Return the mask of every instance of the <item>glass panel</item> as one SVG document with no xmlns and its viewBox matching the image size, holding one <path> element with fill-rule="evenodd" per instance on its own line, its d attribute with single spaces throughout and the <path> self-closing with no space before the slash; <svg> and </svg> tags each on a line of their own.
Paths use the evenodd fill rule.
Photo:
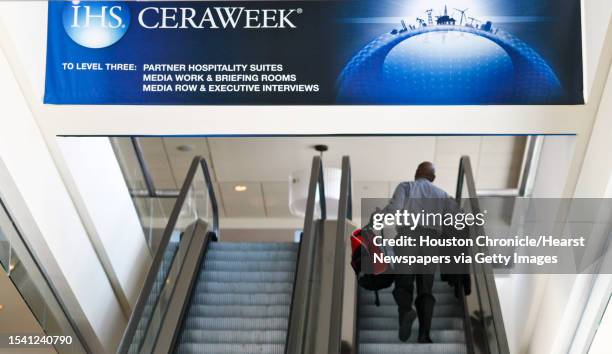
<svg viewBox="0 0 612 354">
<path fill-rule="evenodd" d="M 46 335 L 55 336 L 64 336 L 65 343 L 55 345 L 55 349 L 60 353 L 82 353 L 86 352 L 66 313 L 51 288 L 36 262 L 30 253 L 17 230 L 12 222 L 1 201 L 0 202 L 0 263 L 2 263 L 2 270 L 6 272 L 9 278 L 21 295 Z"/>
<path fill-rule="evenodd" d="M 0 231 L 0 264 L 5 272 L 9 273 L 9 267 L 11 256 L 11 246 L 9 241 L 1 228 Z"/>
<path fill-rule="evenodd" d="M 171 197 L 158 198 L 149 196 L 145 179 L 144 174 L 141 167 L 131 138 L 122 137 L 120 138 L 111 138 L 112 144 L 123 175 L 127 186 L 130 192 L 151 252 L 154 255 L 160 242 L 163 231 L 167 223 L 176 199 Z"/>
<path fill-rule="evenodd" d="M 117 137 L 115 138 L 111 138 L 112 145 L 118 160 L 128 188 L 131 192 L 136 191 L 146 191 L 146 185 L 144 176 L 139 164 L 131 139 L 127 137 Z"/>
<path fill-rule="evenodd" d="M 612 338 L 609 333 L 612 333 L 612 297 L 610 297 L 608 304 L 600 321 L 597 327 L 596 333 L 594 337 L 588 352 L 589 354 L 593 354 L 609 352 L 609 349 L 612 345 Z"/>
<path fill-rule="evenodd" d="M 160 329 L 175 283 L 181 264 L 189 246 L 188 242 L 182 242 L 187 233 L 197 220 L 204 220 L 210 225 L 212 221 L 212 210 L 209 196 L 202 167 L 199 165 L 186 197 L 183 201 L 172 229 L 168 241 L 159 252 L 163 252 L 162 260 L 157 272 L 152 288 L 148 295 L 145 308 L 139 321 L 137 329 L 129 349 L 129 353 L 137 353 L 142 350 L 149 351 Z"/>
<path fill-rule="evenodd" d="M 166 197 L 162 198 L 140 197 L 132 197 L 140 218 L 141 223 L 146 240 L 152 254 L 155 254 L 162 238 L 164 229 L 168 222 L 173 207 L 176 202 L 176 198 Z"/>
</svg>

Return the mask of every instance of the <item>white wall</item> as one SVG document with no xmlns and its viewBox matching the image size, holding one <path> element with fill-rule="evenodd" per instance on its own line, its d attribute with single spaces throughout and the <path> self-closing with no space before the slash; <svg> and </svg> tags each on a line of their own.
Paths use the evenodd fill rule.
<svg viewBox="0 0 612 354">
<path fill-rule="evenodd" d="M 543 304 L 552 300 L 544 293 L 551 276 L 544 274 L 513 274 L 496 278 L 501 307 L 511 353 L 553 353 L 540 347 L 540 351 L 533 351 L 531 347 L 534 340 L 533 332 L 540 327 L 547 329 L 556 329 L 554 322 L 546 321 L 542 312 Z M 543 139 L 538 165 L 532 192 L 534 198 L 558 198 L 563 194 L 567 181 L 568 172 L 571 165 L 573 152 L 577 138 L 569 136 L 550 136 Z"/>
<path fill-rule="evenodd" d="M 94 138 L 82 138 L 73 137 L 58 139 L 65 160 L 75 183 L 96 229 L 96 238 L 99 242 L 99 248 L 104 249 L 107 266 L 111 269 L 129 309 L 135 304 L 151 262 L 151 256 L 144 235 L 142 227 L 109 139 L 104 137 Z"/>
<path fill-rule="evenodd" d="M 526 351 L 530 353 L 559 353 L 570 352 L 581 353 L 588 348 L 592 334 L 597 325 L 597 316 L 609 299 L 612 280 L 611 275 L 570 274 L 543 276 L 537 285 L 537 289 L 539 305 L 531 313 L 535 313 L 537 320 L 528 331 L 531 335 Z M 608 64 L 608 70 L 604 72 L 601 79 L 606 83 L 599 106 L 596 112 L 593 129 L 586 145 L 584 158 L 581 163 L 580 170 L 573 196 L 577 198 L 603 198 L 610 197 L 609 188 L 612 175 L 612 106 L 612 73 Z M 563 176 L 560 170 L 550 176 L 539 174 L 537 178 L 541 181 L 541 187 L 534 197 L 555 197 L 555 175 Z M 550 155 L 555 156 L 555 160 L 542 160 L 540 166 L 550 170 L 551 164 L 562 166 L 565 162 L 563 157 L 568 156 L 568 149 L 558 146 Z M 527 289 L 527 285 L 522 285 L 516 289 Z"/>
<path fill-rule="evenodd" d="M 4 168 L 0 182 L 0 195 L 23 232 L 25 238 L 37 256 L 64 300 L 68 302 L 70 313 L 78 323 L 92 350 L 98 353 L 111 352 L 119 340 L 126 321 L 116 297 L 83 225 L 30 109 L 4 55 L 4 50 L 0 50 L 0 104 L 2 111 L 0 119 L 0 162 Z"/>
</svg>

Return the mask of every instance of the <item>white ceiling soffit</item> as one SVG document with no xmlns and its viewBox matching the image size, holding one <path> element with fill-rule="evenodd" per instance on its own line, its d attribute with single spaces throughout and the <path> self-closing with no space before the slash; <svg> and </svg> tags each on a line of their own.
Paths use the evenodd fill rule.
<svg viewBox="0 0 612 354">
<path fill-rule="evenodd" d="M 328 144 L 330 149 L 324 156 L 324 166 L 339 167 L 342 155 L 349 155 L 351 159 L 354 193 L 355 215 L 359 215 L 359 199 L 364 198 L 389 198 L 400 181 L 412 180 L 417 164 L 425 160 L 434 161 L 437 171 L 436 184 L 452 195 L 456 186 L 459 158 L 463 155 L 470 156 L 479 188 L 494 189 L 513 188 L 517 186 L 526 138 L 509 136 L 459 137 L 368 137 L 280 138 L 276 137 L 260 138 L 138 138 L 157 189 L 178 189 L 194 155 L 200 155 L 208 158 L 222 216 L 228 218 L 292 218 L 288 208 L 288 191 L 289 173 L 299 169 L 310 169 L 314 152 L 313 145 L 323 143 Z M 122 156 L 122 163 L 133 164 L 123 168 L 129 171 L 137 171 L 139 167 L 135 158 L 126 158 L 134 153 L 128 138 L 116 138 Z M 140 176 L 135 173 L 136 181 L 128 181 L 131 186 L 142 182 Z M 234 189 L 237 185 L 246 187 L 245 191 L 239 192 Z"/>
</svg>

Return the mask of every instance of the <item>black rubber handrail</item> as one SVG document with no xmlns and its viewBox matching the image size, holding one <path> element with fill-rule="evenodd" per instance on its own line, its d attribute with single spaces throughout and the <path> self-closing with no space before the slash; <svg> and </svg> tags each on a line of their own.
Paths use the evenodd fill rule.
<svg viewBox="0 0 612 354">
<path fill-rule="evenodd" d="M 193 159 L 185 179 L 166 226 L 158 248 L 154 256 L 143 286 L 140 292 L 135 306 L 117 351 L 120 354 L 126 354 L 129 350 L 140 321 L 143 315 L 146 304 L 153 287 L 171 237 L 174 231 L 179 218 L 180 213 L 188 197 L 195 180 L 198 169 L 202 169 L 212 210 L 212 230 L 218 238 L 219 232 L 219 223 L 218 206 L 208 166 L 205 159 L 201 156 L 197 156 Z"/>
<path fill-rule="evenodd" d="M 340 191 L 335 246 L 332 298 L 331 310 L 330 329 L 329 344 L 328 348 L 330 353 L 340 353 L 342 344 L 343 304 L 346 266 L 345 262 L 347 233 L 346 222 L 352 220 L 352 196 L 351 169 L 349 156 L 343 156 L 342 163 Z M 356 342 L 350 343 L 352 348 L 356 348 Z"/>
<path fill-rule="evenodd" d="M 308 311 L 309 307 L 312 274 L 316 232 L 315 217 L 317 186 L 318 187 L 320 214 L 320 220 L 325 220 L 327 216 L 326 213 L 325 191 L 322 161 L 319 156 L 314 156 L 312 163 L 305 215 L 303 232 L 301 237 L 294 281 L 293 293 L 289 317 L 285 349 L 285 354 L 298 354 L 303 352 L 306 336 Z"/>
<path fill-rule="evenodd" d="M 130 140 L 140 168 L 145 184 L 147 192 L 149 197 L 154 198 L 158 196 L 156 191 L 151 173 L 147 163 L 144 156 L 140 143 L 139 138 L 135 137 L 131 137 Z"/>
<path fill-rule="evenodd" d="M 510 353 L 504 324 L 492 267 L 489 263 L 480 266 L 476 265 L 472 266 L 473 274 L 470 275 L 473 286 L 473 291 L 478 298 L 479 310 L 481 315 L 490 312 L 492 318 L 491 325 L 493 326 L 492 331 L 486 330 L 481 332 L 486 336 L 487 349 L 489 354 L 508 354 Z M 459 204 L 463 195 L 464 186 L 467 187 L 468 196 L 472 214 L 481 212 L 477 194 L 473 172 L 469 156 L 462 156 L 460 160 L 457 185 L 456 199 Z M 472 334 L 471 319 L 465 298 L 461 290 L 462 297 L 464 300 L 464 305 L 466 325 L 466 340 L 470 354 L 475 352 L 474 337 Z M 485 235 L 484 226 L 476 226 L 475 233 L 479 235 Z M 482 327 L 486 329 L 486 324 L 482 323 Z M 486 251 L 486 249 L 481 249 L 476 252 Z"/>
</svg>

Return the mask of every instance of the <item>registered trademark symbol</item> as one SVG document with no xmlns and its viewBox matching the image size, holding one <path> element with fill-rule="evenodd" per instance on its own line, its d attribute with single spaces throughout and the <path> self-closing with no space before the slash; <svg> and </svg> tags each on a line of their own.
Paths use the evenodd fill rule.
<svg viewBox="0 0 612 354">
<path fill-rule="evenodd" d="M 298 8 L 297 11 L 298 14 L 300 14 L 304 11 L 303 10 L 302 8 Z"/>
</svg>

